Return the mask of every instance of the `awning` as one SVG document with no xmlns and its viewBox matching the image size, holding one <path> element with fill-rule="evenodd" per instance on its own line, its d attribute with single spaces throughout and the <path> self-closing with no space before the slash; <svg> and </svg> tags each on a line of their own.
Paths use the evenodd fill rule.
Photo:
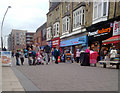
<svg viewBox="0 0 120 93">
<path fill-rule="evenodd" d="M 105 44 L 118 43 L 120 43 L 120 35 L 116 35 L 116 36 L 111 37 L 106 40 L 105 40 L 101 43 Z"/>
</svg>

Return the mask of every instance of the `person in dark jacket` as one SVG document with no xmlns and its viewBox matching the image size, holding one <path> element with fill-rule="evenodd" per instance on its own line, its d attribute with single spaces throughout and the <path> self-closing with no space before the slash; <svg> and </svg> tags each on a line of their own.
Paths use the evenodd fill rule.
<svg viewBox="0 0 120 93">
<path fill-rule="evenodd" d="M 32 55 L 33 61 L 33 65 L 36 65 L 35 61 L 37 60 L 35 59 L 36 57 L 35 47 L 33 47 Z"/>
<path fill-rule="evenodd" d="M 51 49 L 49 45 L 48 46 L 48 41 L 47 44 L 44 48 L 44 50 L 46 57 L 46 65 L 48 65 L 48 63 L 50 60 L 50 55 Z"/>
<path fill-rule="evenodd" d="M 16 65 L 20 66 L 19 61 L 19 51 L 18 49 L 15 55 L 16 57 Z"/>
<path fill-rule="evenodd" d="M 56 60 L 55 63 L 58 64 L 58 56 L 60 56 L 60 52 L 59 47 L 58 45 L 54 51 L 54 56 Z"/>
</svg>

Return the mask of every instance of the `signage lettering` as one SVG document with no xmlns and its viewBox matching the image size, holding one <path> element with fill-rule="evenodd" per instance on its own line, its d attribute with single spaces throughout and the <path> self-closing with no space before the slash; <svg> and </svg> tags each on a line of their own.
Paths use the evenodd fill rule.
<svg viewBox="0 0 120 93">
<path fill-rule="evenodd" d="M 53 45 L 58 45 L 59 44 L 59 40 L 55 40 L 54 42 L 53 40 Z"/>
<path fill-rule="evenodd" d="M 110 33 L 111 29 L 112 28 L 108 28 L 104 29 L 102 27 L 102 30 L 98 30 L 98 34 L 104 33 L 108 33 L 106 32 Z"/>
<path fill-rule="evenodd" d="M 88 32 L 88 36 L 92 36 L 98 34 L 98 30 L 94 32 Z"/>
<path fill-rule="evenodd" d="M 107 29 L 102 28 L 102 30 L 98 30 L 94 32 L 88 32 L 88 36 L 92 36 L 97 37 L 98 36 L 105 35 L 105 33 L 110 33 L 111 32 L 111 28 L 105 28 Z"/>
</svg>

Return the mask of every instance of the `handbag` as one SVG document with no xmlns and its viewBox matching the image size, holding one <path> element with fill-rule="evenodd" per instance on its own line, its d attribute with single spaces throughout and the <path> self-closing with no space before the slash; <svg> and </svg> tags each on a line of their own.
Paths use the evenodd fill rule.
<svg viewBox="0 0 120 93">
<path fill-rule="evenodd" d="M 58 62 L 60 62 L 60 56 L 58 56 Z"/>
</svg>

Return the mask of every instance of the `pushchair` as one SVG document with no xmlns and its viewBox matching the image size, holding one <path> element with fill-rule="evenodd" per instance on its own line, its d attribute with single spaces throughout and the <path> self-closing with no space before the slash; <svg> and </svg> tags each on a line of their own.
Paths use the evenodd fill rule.
<svg viewBox="0 0 120 93">
<path fill-rule="evenodd" d="M 37 53 L 36 56 L 36 64 L 39 65 L 44 65 L 42 55 Z"/>
</svg>

